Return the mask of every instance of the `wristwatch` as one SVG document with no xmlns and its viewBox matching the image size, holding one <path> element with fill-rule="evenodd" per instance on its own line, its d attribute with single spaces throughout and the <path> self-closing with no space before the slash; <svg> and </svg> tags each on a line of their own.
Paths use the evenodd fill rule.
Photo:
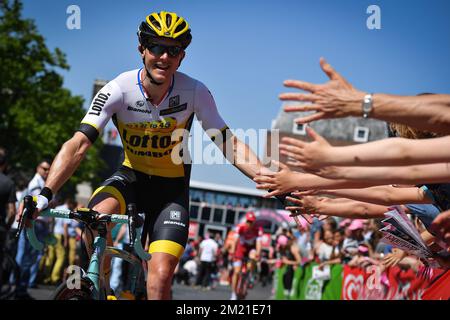
<svg viewBox="0 0 450 320">
<path fill-rule="evenodd" d="M 362 105 L 363 116 L 364 118 L 368 118 L 371 111 L 373 107 L 373 98 L 372 94 L 366 94 L 364 97 Z"/>
</svg>

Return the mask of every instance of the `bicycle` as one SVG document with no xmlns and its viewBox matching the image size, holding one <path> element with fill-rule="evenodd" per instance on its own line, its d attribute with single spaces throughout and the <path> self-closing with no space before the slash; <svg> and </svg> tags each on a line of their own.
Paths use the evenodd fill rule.
<svg viewBox="0 0 450 320">
<path fill-rule="evenodd" d="M 239 301 L 240 300 L 244 300 L 246 297 L 251 285 L 250 276 L 251 278 L 251 268 L 248 267 L 249 262 L 249 258 L 244 258 L 242 261 L 242 266 L 241 271 L 238 277 L 236 288 L 236 295 Z"/>
<path fill-rule="evenodd" d="M 133 280 L 131 287 L 133 293 L 136 289 L 137 285 L 144 277 L 142 261 L 147 261 L 151 259 L 151 255 L 143 250 L 141 239 L 142 227 L 144 223 L 143 218 L 137 214 L 136 205 L 132 203 L 127 205 L 127 215 L 114 215 L 102 214 L 87 208 L 81 208 L 74 211 L 63 209 L 49 209 L 41 212 L 41 216 L 48 217 L 54 217 L 68 219 L 74 219 L 85 224 L 86 227 L 89 231 L 94 230 L 98 231 L 98 235 L 93 242 L 93 252 L 91 256 L 87 272 L 80 267 L 81 273 L 79 281 L 76 281 L 75 285 L 64 282 L 56 289 L 51 299 L 56 300 L 107 300 L 107 295 L 105 281 L 103 273 L 103 265 L 104 257 L 108 256 L 120 258 L 128 262 L 134 266 L 131 277 Z M 130 253 L 124 250 L 106 245 L 107 232 L 107 223 L 128 224 L 130 236 L 130 246 L 134 248 L 134 252 Z M 23 214 L 19 223 L 17 237 L 25 226 L 27 236 L 31 244 L 35 249 L 40 250 L 43 248 L 43 244 L 37 240 L 34 230 L 34 225 L 33 214 L 35 210 L 35 205 L 31 196 L 24 197 L 24 209 Z"/>
</svg>

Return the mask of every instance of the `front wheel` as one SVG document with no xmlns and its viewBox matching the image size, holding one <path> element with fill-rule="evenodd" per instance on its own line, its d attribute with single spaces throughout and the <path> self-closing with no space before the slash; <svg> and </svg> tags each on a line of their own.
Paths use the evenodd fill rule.
<svg viewBox="0 0 450 320">
<path fill-rule="evenodd" d="M 53 300 L 93 300 L 93 294 L 94 286 L 91 281 L 85 278 L 82 278 L 78 287 L 76 284 L 75 288 L 70 287 L 65 280 L 58 288 L 57 288 L 53 294 L 50 299 Z"/>
<path fill-rule="evenodd" d="M 237 293 L 237 298 L 240 300 L 244 300 L 247 294 L 248 284 L 248 275 L 246 272 L 245 274 L 241 274 L 238 279 L 237 286 L 236 295 Z"/>
</svg>

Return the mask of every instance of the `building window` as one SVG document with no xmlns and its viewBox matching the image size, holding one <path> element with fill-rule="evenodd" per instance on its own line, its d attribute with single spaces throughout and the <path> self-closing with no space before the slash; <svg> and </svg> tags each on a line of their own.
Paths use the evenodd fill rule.
<svg viewBox="0 0 450 320">
<path fill-rule="evenodd" d="M 357 126 L 354 130 L 354 138 L 353 138 L 355 142 L 367 142 L 369 139 L 369 128 L 365 127 L 361 127 Z"/>
<path fill-rule="evenodd" d="M 293 127 L 293 133 L 295 134 L 306 135 L 306 124 L 298 124 L 294 122 Z"/>
<path fill-rule="evenodd" d="M 221 208 L 217 208 L 217 206 L 214 210 L 213 217 L 213 222 L 220 223 L 222 223 L 224 212 L 225 211 Z"/>
<path fill-rule="evenodd" d="M 199 206 L 197 205 L 192 205 L 191 203 L 190 210 L 190 217 L 191 219 L 195 219 L 195 221 L 198 217 L 199 210 Z"/>
<path fill-rule="evenodd" d="M 208 222 L 210 221 L 211 213 L 211 208 L 212 207 L 206 206 L 202 208 L 201 219 L 203 221 L 208 221 Z"/>
<path fill-rule="evenodd" d="M 233 224 L 232 225 L 236 223 L 236 219 L 235 218 L 236 212 L 232 209 L 227 209 L 226 214 L 226 218 L 225 223 L 229 224 Z"/>
</svg>

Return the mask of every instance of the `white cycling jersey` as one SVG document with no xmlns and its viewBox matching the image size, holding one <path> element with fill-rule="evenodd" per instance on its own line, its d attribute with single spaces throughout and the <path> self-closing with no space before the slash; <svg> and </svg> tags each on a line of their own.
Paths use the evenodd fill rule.
<svg viewBox="0 0 450 320">
<path fill-rule="evenodd" d="M 146 174 L 167 177 L 182 177 L 188 175 L 187 169 L 183 163 L 179 164 L 174 163 L 171 156 L 172 152 L 180 152 L 183 138 L 172 141 L 172 133 L 177 129 L 190 129 L 195 114 L 201 123 L 204 130 L 215 129 L 219 130 L 209 134 L 213 140 L 221 133 L 224 138 L 227 127 L 217 110 L 213 97 L 204 84 L 180 72 L 176 72 L 173 77 L 171 87 L 162 102 L 157 107 L 147 100 L 141 84 L 141 69 L 123 73 L 103 87 L 94 98 L 86 115 L 83 119 L 79 130 L 85 134 L 93 143 L 108 121 L 112 118 L 119 132 L 124 147 L 125 157 L 123 165 Z"/>
</svg>

